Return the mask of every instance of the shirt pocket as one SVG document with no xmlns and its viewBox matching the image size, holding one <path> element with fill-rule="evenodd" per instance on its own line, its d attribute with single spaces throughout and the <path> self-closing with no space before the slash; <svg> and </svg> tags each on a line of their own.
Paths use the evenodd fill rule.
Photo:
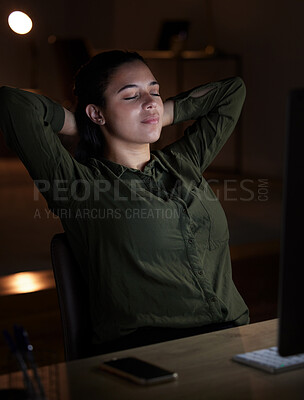
<svg viewBox="0 0 304 400">
<path fill-rule="evenodd" d="M 193 189 L 192 192 L 193 194 L 199 201 L 204 210 L 202 212 L 208 216 L 209 222 L 209 235 L 208 242 L 209 250 L 213 250 L 217 248 L 229 240 L 229 233 L 227 219 L 224 211 L 218 199 L 210 187 L 204 179 L 203 179 L 198 186 Z"/>
</svg>

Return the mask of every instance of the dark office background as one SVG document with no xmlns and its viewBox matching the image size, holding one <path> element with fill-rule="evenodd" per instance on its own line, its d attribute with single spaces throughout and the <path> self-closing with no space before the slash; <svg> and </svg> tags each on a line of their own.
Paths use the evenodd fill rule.
<svg viewBox="0 0 304 400">
<path fill-rule="evenodd" d="M 1 51 L 0 84 L 5 84 L 22 87 L 29 87 L 30 65 L 29 38 L 14 34 L 7 25 L 7 16 L 11 10 L 18 8 L 29 12 L 34 22 L 34 27 L 29 36 L 36 42 L 38 51 L 38 84 L 41 91 L 59 100 L 61 95 L 58 74 L 58 64 L 52 47 L 48 42 L 49 35 L 54 35 L 61 38 L 83 37 L 95 48 L 155 49 L 163 20 L 185 19 L 189 21 L 190 25 L 187 49 L 201 49 L 209 43 L 214 44 L 223 52 L 240 54 L 243 62 L 243 77 L 246 83 L 248 92 L 243 121 L 244 136 L 242 152 L 244 172 L 272 176 L 280 176 L 282 171 L 285 103 L 287 92 L 292 87 L 304 85 L 304 60 L 303 49 L 304 27 L 303 23 L 304 5 L 303 0 L 254 0 L 250 1 L 234 0 L 156 0 L 151 3 L 135 0 L 88 1 L 58 0 L 47 2 L 36 0 L 20 0 L 12 1 L 2 0 L 0 6 L 0 13 L 2 20 L 0 27 L 0 47 Z"/>
</svg>

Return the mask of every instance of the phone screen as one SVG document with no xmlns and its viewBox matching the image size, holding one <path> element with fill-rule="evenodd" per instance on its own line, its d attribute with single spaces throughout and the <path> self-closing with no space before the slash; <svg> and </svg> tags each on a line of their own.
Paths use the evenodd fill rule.
<svg viewBox="0 0 304 400">
<path fill-rule="evenodd" d="M 104 362 L 101 366 L 101 368 L 117 374 L 134 381 L 138 383 L 145 384 L 161 382 L 173 380 L 177 378 L 177 373 L 170 371 L 164 369 L 157 366 L 133 357 L 128 357 L 126 358 L 114 359 Z"/>
</svg>

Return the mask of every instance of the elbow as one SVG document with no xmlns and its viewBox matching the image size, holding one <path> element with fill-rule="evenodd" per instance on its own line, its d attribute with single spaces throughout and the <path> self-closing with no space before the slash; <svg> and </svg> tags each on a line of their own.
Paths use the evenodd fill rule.
<svg viewBox="0 0 304 400">
<path fill-rule="evenodd" d="M 13 103 L 13 99 L 15 98 L 15 94 L 14 94 L 16 89 L 7 86 L 4 86 L 0 87 L 0 114 L 2 110 L 11 103 Z"/>
<path fill-rule="evenodd" d="M 0 96 L 2 99 L 3 95 L 5 97 L 10 95 L 15 89 L 12 88 L 7 86 L 1 86 L 0 89 Z"/>
<path fill-rule="evenodd" d="M 235 80 L 236 91 L 238 92 L 239 97 L 242 102 L 243 103 L 245 99 L 246 95 L 246 87 L 245 83 L 241 77 L 236 77 Z"/>
</svg>

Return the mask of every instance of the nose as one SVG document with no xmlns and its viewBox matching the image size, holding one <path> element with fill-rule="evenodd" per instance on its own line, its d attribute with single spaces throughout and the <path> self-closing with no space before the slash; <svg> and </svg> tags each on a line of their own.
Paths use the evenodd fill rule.
<svg viewBox="0 0 304 400">
<path fill-rule="evenodd" d="M 157 102 L 156 102 L 154 97 L 149 94 L 147 94 L 144 99 L 143 106 L 143 108 L 147 110 L 156 108 L 157 106 Z"/>
</svg>

